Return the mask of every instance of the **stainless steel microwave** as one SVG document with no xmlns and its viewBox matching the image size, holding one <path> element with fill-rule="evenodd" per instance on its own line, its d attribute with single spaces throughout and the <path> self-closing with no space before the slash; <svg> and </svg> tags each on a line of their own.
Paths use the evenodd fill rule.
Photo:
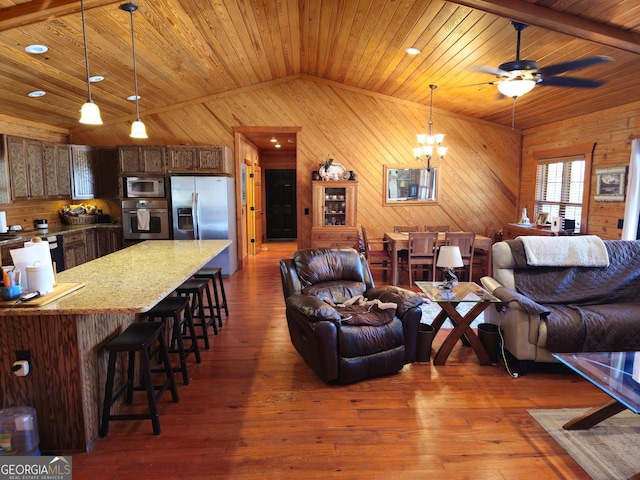
<svg viewBox="0 0 640 480">
<path fill-rule="evenodd" d="M 125 177 L 124 182 L 124 193 L 126 198 L 165 198 L 165 179 L 162 177 Z"/>
</svg>

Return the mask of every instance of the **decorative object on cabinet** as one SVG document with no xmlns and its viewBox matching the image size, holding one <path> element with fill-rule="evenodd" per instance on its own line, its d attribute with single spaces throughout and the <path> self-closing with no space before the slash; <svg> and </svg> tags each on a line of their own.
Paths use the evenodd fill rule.
<svg viewBox="0 0 640 480">
<path fill-rule="evenodd" d="M 434 168 L 429 169 L 423 168 L 409 168 L 398 165 L 384 165 L 384 182 L 383 205 L 387 206 L 424 205 L 438 205 L 438 194 L 437 183 L 438 169 Z"/>
<path fill-rule="evenodd" d="M 322 180 L 331 180 L 335 181 L 344 180 L 348 180 L 350 176 L 350 172 L 346 170 L 344 166 L 336 162 L 329 156 L 325 164 L 320 166 L 319 170 L 319 174 Z M 345 179 L 345 173 L 349 175 Z"/>
<path fill-rule="evenodd" d="M 357 207 L 357 181 L 313 181 L 313 211 L 312 244 L 313 248 L 322 247 L 334 248 L 339 247 L 353 247 L 358 244 Z"/>
<path fill-rule="evenodd" d="M 624 201 L 625 199 L 626 175 L 627 167 L 622 167 L 600 168 L 596 169 L 596 188 L 595 201 Z"/>
<path fill-rule="evenodd" d="M 130 16 L 133 65 L 134 85 L 134 96 L 136 111 L 136 120 L 132 123 L 130 137 L 140 139 L 144 139 L 148 138 L 145 125 L 140 119 L 139 108 L 139 100 L 137 75 L 136 60 L 135 42 L 134 27 L 133 14 L 139 7 L 134 3 L 129 2 L 121 5 L 119 8 L 124 11 L 129 12 Z"/>
<path fill-rule="evenodd" d="M 541 226 L 542 226 L 546 225 L 549 214 L 548 212 L 539 212 L 536 217 L 536 225 Z"/>
</svg>

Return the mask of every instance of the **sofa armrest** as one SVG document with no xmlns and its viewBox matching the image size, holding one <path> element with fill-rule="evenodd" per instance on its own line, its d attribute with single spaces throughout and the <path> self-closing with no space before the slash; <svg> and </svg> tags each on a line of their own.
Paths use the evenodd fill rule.
<svg viewBox="0 0 640 480">
<path fill-rule="evenodd" d="M 311 295 L 301 294 L 292 294 L 286 300 L 286 306 L 298 312 L 310 322 L 327 321 L 333 321 L 339 323 L 341 319 L 341 315 L 333 306 L 317 297 Z"/>
</svg>

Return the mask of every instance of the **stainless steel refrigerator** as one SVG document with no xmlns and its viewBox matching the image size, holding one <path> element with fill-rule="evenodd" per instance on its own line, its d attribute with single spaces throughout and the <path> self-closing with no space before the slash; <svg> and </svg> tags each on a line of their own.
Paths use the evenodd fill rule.
<svg viewBox="0 0 640 480">
<path fill-rule="evenodd" d="M 212 260 L 208 266 L 217 266 L 222 268 L 223 275 L 230 276 L 237 270 L 237 250 L 235 188 L 234 179 L 226 177 L 196 176 L 172 176 L 170 180 L 171 188 L 171 206 L 173 222 L 173 238 L 177 240 L 192 239 L 226 239 L 231 240 L 232 244 Z"/>
</svg>

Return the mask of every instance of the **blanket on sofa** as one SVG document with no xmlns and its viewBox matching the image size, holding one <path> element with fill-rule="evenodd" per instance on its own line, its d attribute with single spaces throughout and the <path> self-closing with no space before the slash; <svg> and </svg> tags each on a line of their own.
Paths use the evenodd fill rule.
<svg viewBox="0 0 640 480">
<path fill-rule="evenodd" d="M 549 309 L 550 313 L 547 317 L 547 349 L 552 352 L 605 351 L 640 350 L 640 243 L 608 239 L 605 243 L 610 263 L 608 267 L 531 267 L 514 269 L 514 275 L 516 291 Z"/>
</svg>

